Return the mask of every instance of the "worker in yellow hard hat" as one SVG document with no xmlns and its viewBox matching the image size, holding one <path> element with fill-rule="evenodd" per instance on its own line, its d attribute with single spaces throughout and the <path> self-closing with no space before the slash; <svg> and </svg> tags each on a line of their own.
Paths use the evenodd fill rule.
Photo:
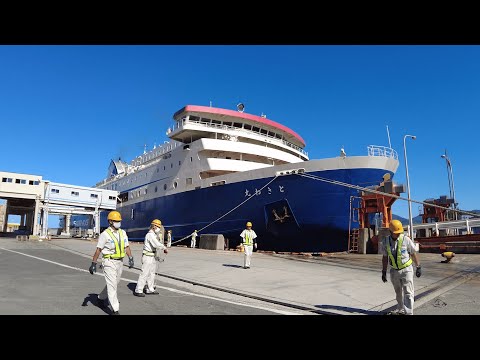
<svg viewBox="0 0 480 360">
<path fill-rule="evenodd" d="M 198 234 L 197 235 L 197 230 L 193 230 L 195 231 L 191 234 L 191 248 L 195 248 L 196 246 L 196 238 Z"/>
<path fill-rule="evenodd" d="M 446 259 L 440 262 L 444 263 L 449 263 L 454 256 L 455 258 L 455 253 L 450 251 L 451 252 L 444 252 L 440 255 Z"/>
<path fill-rule="evenodd" d="M 246 223 L 246 229 L 244 229 L 240 235 L 244 249 L 244 269 L 249 269 L 250 267 L 251 258 L 253 251 L 253 247 L 257 248 L 257 243 L 253 241 L 258 237 L 252 228 L 252 224 L 250 221 Z"/>
<path fill-rule="evenodd" d="M 393 311 L 392 314 L 402 314 L 413 315 L 414 298 L 413 268 L 412 263 L 415 262 L 416 268 L 416 276 L 420 277 L 422 273 L 420 263 L 419 257 L 416 251 L 414 242 L 408 236 L 404 235 L 403 224 L 398 220 L 392 220 L 389 226 L 390 236 L 385 237 L 382 242 L 383 246 L 382 271 L 382 281 L 387 283 L 386 273 L 387 267 L 390 262 L 390 278 L 396 294 L 397 306 L 397 310 Z"/>
<path fill-rule="evenodd" d="M 100 308 L 106 308 L 106 302 L 107 296 L 112 309 L 112 315 L 119 315 L 119 302 L 117 296 L 117 285 L 120 281 L 123 268 L 123 259 L 127 254 L 129 258 L 129 268 L 134 267 L 134 261 L 128 241 L 128 237 L 125 231 L 121 228 L 121 214 L 117 211 L 111 211 L 108 216 L 109 227 L 100 234 L 97 245 L 89 271 L 92 275 L 96 270 L 97 259 L 102 253 L 102 264 L 106 282 L 106 286 L 98 296 L 99 304 Z"/>
<path fill-rule="evenodd" d="M 162 224 L 159 219 L 155 219 L 150 223 L 150 228 L 145 237 L 143 249 L 142 264 L 142 272 L 140 273 L 134 295 L 140 297 L 145 297 L 145 294 L 150 295 L 157 295 L 160 293 L 155 290 L 154 283 L 155 278 L 157 261 L 160 257 L 159 253 L 163 251 L 166 255 L 168 251 L 163 241 Z"/>
</svg>

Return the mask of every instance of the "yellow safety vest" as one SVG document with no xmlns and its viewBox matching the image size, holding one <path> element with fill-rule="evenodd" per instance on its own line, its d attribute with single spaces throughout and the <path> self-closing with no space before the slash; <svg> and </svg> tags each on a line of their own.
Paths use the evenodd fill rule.
<svg viewBox="0 0 480 360">
<path fill-rule="evenodd" d="M 125 257 L 125 243 L 123 237 L 123 231 L 119 229 L 118 231 L 120 239 L 120 244 L 110 228 L 106 229 L 107 233 L 114 242 L 115 246 L 115 253 L 113 254 L 107 254 L 102 257 L 106 258 L 117 259 L 121 259 Z"/>
<path fill-rule="evenodd" d="M 252 230 L 247 230 L 245 231 L 244 244 L 248 245 L 252 245 L 253 243 L 253 237 Z"/>
<path fill-rule="evenodd" d="M 388 255 L 390 259 L 391 265 L 394 269 L 398 270 L 403 269 L 411 265 L 413 261 L 410 257 L 409 259 L 406 263 L 402 264 L 401 253 L 402 246 L 404 238 L 404 234 L 400 234 L 400 235 L 397 241 L 397 258 L 396 262 L 391 252 L 390 241 L 391 237 L 388 237 L 388 245 L 386 246 Z"/>
</svg>

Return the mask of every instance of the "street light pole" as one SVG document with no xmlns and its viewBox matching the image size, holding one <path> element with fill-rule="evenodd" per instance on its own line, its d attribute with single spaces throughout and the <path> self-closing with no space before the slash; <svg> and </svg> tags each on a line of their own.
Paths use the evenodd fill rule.
<svg viewBox="0 0 480 360">
<path fill-rule="evenodd" d="M 455 191 L 454 187 L 453 172 L 452 165 L 450 159 L 448 158 L 446 150 L 445 149 L 445 154 L 440 156 L 446 160 L 447 167 L 447 171 L 449 176 L 450 195 L 453 200 L 453 207 L 455 211 L 456 209 Z M 454 211 L 454 217 L 456 221 L 457 219 L 457 213 L 458 212 Z"/>
<path fill-rule="evenodd" d="M 403 140 L 404 146 L 404 154 L 406 173 L 407 184 L 408 194 L 408 199 L 409 219 L 409 226 L 410 234 L 409 232 L 410 237 L 413 241 L 414 238 L 413 233 L 413 223 L 411 205 L 411 198 L 410 187 L 408 169 L 408 165 L 406 147 L 406 138 L 409 137 L 413 140 L 415 140 L 417 136 L 411 135 L 405 135 Z"/>
<path fill-rule="evenodd" d="M 449 163 L 447 155 L 447 152 L 445 148 L 445 154 L 440 156 L 442 157 L 440 158 L 444 158 L 446 161 L 446 166 L 448 179 L 449 187 L 449 193 L 451 199 L 452 197 L 452 193 L 450 172 L 449 167 Z"/>
</svg>

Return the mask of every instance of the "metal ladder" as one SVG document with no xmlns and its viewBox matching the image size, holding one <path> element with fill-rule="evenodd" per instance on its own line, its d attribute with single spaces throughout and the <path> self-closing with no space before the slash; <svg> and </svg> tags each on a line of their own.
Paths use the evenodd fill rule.
<svg viewBox="0 0 480 360">
<path fill-rule="evenodd" d="M 350 233 L 349 243 L 349 247 L 348 252 L 351 253 L 358 253 L 358 247 L 359 233 L 359 229 L 352 229 Z"/>
</svg>

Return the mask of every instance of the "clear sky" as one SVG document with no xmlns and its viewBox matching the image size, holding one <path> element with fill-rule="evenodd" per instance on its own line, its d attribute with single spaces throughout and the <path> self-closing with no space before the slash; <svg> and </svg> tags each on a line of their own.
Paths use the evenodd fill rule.
<svg viewBox="0 0 480 360">
<path fill-rule="evenodd" d="M 0 46 L 0 108 L 1 140 L 0 170 L 38 174 L 51 181 L 87 186 L 92 186 L 105 177 L 110 160 L 119 157 L 127 161 L 143 152 L 144 144 L 150 149 L 166 140 L 165 130 L 172 125 L 172 114 L 187 104 L 210 106 L 235 109 L 237 102 L 243 102 L 247 113 L 259 115 L 263 112 L 268 118 L 289 127 L 302 136 L 311 159 L 337 156 L 342 145 L 348 155 L 366 155 L 368 144 L 388 146 L 386 126 L 390 129 L 391 145 L 399 154 L 400 165 L 394 178 L 396 182 L 406 184 L 402 137 L 407 134 L 417 135 L 416 141 L 407 138 L 407 153 L 412 199 L 421 201 L 449 193 L 446 161 L 440 157 L 446 148 L 452 163 L 456 198 L 462 210 L 480 209 L 478 136 L 480 112 L 480 46 L 383 46 L 258 45 L 252 46 L 239 45 L 61 46 L 5 46 Z M 392 209 L 395 214 L 408 218 L 407 202 L 398 200 Z M 419 205 L 412 204 L 413 217 L 419 214 Z"/>
</svg>

